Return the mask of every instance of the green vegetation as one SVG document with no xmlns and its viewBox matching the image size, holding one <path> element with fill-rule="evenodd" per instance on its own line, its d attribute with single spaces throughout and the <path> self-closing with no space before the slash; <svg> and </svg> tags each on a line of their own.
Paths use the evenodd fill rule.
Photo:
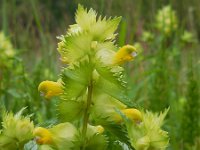
<svg viewBox="0 0 200 150">
<path fill-rule="evenodd" d="M 168 132 L 170 139 L 167 149 L 179 149 L 198 150 L 200 146 L 200 62 L 199 44 L 200 34 L 200 2 L 196 0 L 186 1 L 159 1 L 139 0 L 133 1 L 107 0 L 73 0 L 61 1 L 45 0 L 41 1 L 37 0 L 1 0 L 0 5 L 0 111 L 1 126 L 0 147 L 10 150 L 14 147 L 27 150 L 40 149 L 62 149 L 76 145 L 75 149 L 93 149 L 94 142 L 101 149 L 121 150 L 132 149 L 156 149 L 151 145 L 160 147 L 167 144 L 166 131 Z M 118 65 L 122 68 L 118 70 L 113 79 L 111 63 L 113 52 L 102 56 L 103 52 L 99 49 L 109 49 L 116 52 L 126 44 L 133 45 L 138 55 L 130 63 L 128 58 Z M 89 11 L 90 16 L 84 17 L 84 9 L 79 8 L 79 16 L 74 16 L 79 3 L 88 9 L 93 8 L 98 12 L 97 18 L 100 16 L 122 16 L 121 21 L 117 18 L 105 20 L 94 26 L 90 26 L 94 16 L 93 11 Z M 124 109 L 137 108 L 145 118 L 145 123 L 139 126 L 130 120 L 129 116 Z M 39 146 L 35 143 L 44 144 L 32 135 L 34 128 L 36 128 L 35 135 L 40 136 L 41 132 L 56 135 L 44 145 Z M 46 88 L 41 90 L 38 86 L 44 81 L 49 79 L 49 89 L 55 89 L 56 93 L 47 93 Z M 21 136 L 17 131 L 15 135 L 9 135 L 14 130 L 18 131 L 23 124 L 27 127 Z M 126 88 L 116 80 L 123 73 L 123 80 L 127 81 Z M 66 137 L 64 141 L 59 139 L 62 132 L 68 133 L 72 136 Z M 152 134 L 148 131 L 157 116 L 158 122 L 152 129 Z M 152 143 L 156 138 L 165 139 L 164 142 Z M 96 94 L 90 103 L 90 92 Z M 87 49 L 93 49 L 100 52 L 93 54 Z M 41 97 L 38 88 L 46 95 Z M 120 126 L 116 125 L 116 120 L 121 121 Z M 115 112 L 111 108 L 111 104 L 116 107 Z M 63 94 L 59 87 L 64 85 Z M 169 108 L 168 112 L 158 113 Z M 118 36 L 113 34 L 117 28 Z M 113 112 L 119 115 L 113 118 Z M 9 126 L 9 122 L 14 122 L 13 126 Z M 8 139 L 8 135 L 16 140 Z M 76 21 L 77 24 L 68 27 Z M 113 104 L 113 98 L 118 101 Z M 107 104 L 106 98 L 111 102 Z M 89 111 L 90 105 L 94 107 Z M 164 129 L 159 129 L 162 124 Z M 89 141 L 84 141 L 86 136 Z M 153 112 L 145 112 L 146 109 Z M 98 57 L 103 59 L 97 61 Z M 147 136 L 143 133 L 149 132 Z M 71 141 L 76 141 L 72 145 Z M 76 50 L 78 46 L 80 51 Z M 73 100 L 75 96 L 77 101 Z M 152 135 L 160 135 L 155 137 Z"/>
</svg>

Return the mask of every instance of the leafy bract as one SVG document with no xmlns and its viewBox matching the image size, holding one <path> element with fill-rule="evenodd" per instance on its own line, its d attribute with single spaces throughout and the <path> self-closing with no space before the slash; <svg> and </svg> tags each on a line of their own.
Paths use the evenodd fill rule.
<svg viewBox="0 0 200 150">
<path fill-rule="evenodd" d="M 101 75 L 100 76 L 96 84 L 96 85 L 98 88 L 98 89 L 119 100 L 124 103 L 126 103 L 130 100 L 129 99 L 127 96 L 126 81 L 124 79 L 123 69 L 120 68 L 122 67 L 113 68 L 112 66 L 112 68 L 100 65 L 97 65 L 96 68 L 97 72 Z"/>
<path fill-rule="evenodd" d="M 97 128 L 99 127 L 97 126 L 93 126 L 88 124 L 87 129 L 86 137 L 85 138 L 83 142 L 81 131 L 77 136 L 77 140 L 75 141 L 74 142 L 74 146 L 75 144 L 74 150 L 81 149 L 83 148 L 81 148 L 82 146 L 84 141 L 85 149 L 86 150 L 106 150 L 107 146 L 107 137 L 101 133 L 99 133 Z"/>
<path fill-rule="evenodd" d="M 97 13 L 92 9 L 91 8 L 88 12 L 87 9 L 84 9 L 83 6 L 79 5 L 76 13 L 76 17 L 75 19 L 78 25 L 83 29 L 87 31 L 88 30 L 90 30 L 90 27 L 96 23 L 96 21 Z"/>
<path fill-rule="evenodd" d="M 61 76 L 62 76 L 62 80 L 64 89 L 64 92 L 62 96 L 60 97 L 64 100 L 76 100 L 84 93 L 85 93 L 90 80 L 93 68 L 93 65 L 91 64 L 87 61 L 81 61 L 74 65 L 64 69 Z"/>
<path fill-rule="evenodd" d="M 92 107 L 91 108 L 91 117 L 95 122 L 97 124 L 106 124 L 110 122 L 117 122 L 118 120 L 117 115 L 118 115 L 116 111 L 117 109 L 120 110 L 125 109 L 126 107 L 126 105 L 125 105 L 116 99 L 107 94 L 103 93 L 98 93 L 96 92 L 93 97 L 94 101 L 94 103 Z"/>
<path fill-rule="evenodd" d="M 53 142 L 48 145 L 55 149 L 58 150 L 70 149 L 74 147 L 73 140 L 74 142 L 77 132 L 77 128 L 76 130 L 75 126 L 68 122 L 64 122 L 66 123 L 61 123 L 49 129 L 49 131 L 53 136 L 52 135 L 52 140 Z"/>
<path fill-rule="evenodd" d="M 115 140 L 118 140 L 122 142 L 123 143 L 124 143 L 130 147 L 131 147 L 131 145 L 129 139 L 128 134 L 126 130 L 123 125 L 121 125 L 110 122 L 111 123 L 109 123 L 105 125 L 104 126 L 104 127 L 109 133 L 115 137 Z"/>
<path fill-rule="evenodd" d="M 22 116 L 22 114 L 25 109 L 26 108 L 24 108 L 14 115 L 13 113 L 8 113 L 4 112 L 2 120 L 2 129 L 0 132 L 0 149 L 10 150 L 11 149 L 19 148 L 31 139 L 33 138 L 33 136 L 32 134 L 34 126 L 32 121 L 30 120 L 30 116 Z"/>
<path fill-rule="evenodd" d="M 91 8 L 88 12 L 86 8 L 85 10 L 80 4 L 76 13 L 76 21 L 78 25 L 84 33 L 84 30 L 92 35 L 93 35 L 93 40 L 100 41 L 109 40 L 107 39 L 112 39 L 116 36 L 115 35 L 114 33 L 117 28 L 119 23 L 121 19 L 121 17 L 116 17 L 112 19 L 110 18 L 108 19 L 107 20 L 105 16 L 102 20 L 101 15 L 98 19 L 96 12 L 92 9 Z"/>
<path fill-rule="evenodd" d="M 132 122 L 128 122 L 126 123 L 128 132 L 129 133 L 129 137 L 131 141 L 132 146 L 136 149 L 166 149 L 167 145 L 168 145 L 169 141 L 168 133 L 165 131 L 161 129 L 165 116 L 166 116 L 169 109 L 166 109 L 164 112 L 159 114 L 155 113 L 156 114 L 146 111 L 148 112 L 143 113 L 143 122 L 142 122 L 139 124 L 135 124 Z"/>
<path fill-rule="evenodd" d="M 107 141 L 106 137 L 100 134 L 95 134 L 89 139 L 88 140 L 86 146 L 86 150 L 95 150 L 93 149 L 98 150 L 106 150 L 107 145 Z"/>
<path fill-rule="evenodd" d="M 59 118 L 60 118 L 62 122 L 71 121 L 73 121 L 81 118 L 83 114 L 84 108 L 84 102 L 80 101 L 66 100 L 68 101 L 63 101 L 60 103 L 58 105 Z"/>
<path fill-rule="evenodd" d="M 72 63 L 84 58 L 88 56 L 89 53 L 91 53 L 91 50 L 92 36 L 86 33 L 82 32 L 83 33 L 78 33 L 71 36 L 66 36 L 62 38 L 64 40 L 60 42 L 58 46 L 58 50 L 61 55 L 63 61 L 67 63 Z"/>
<path fill-rule="evenodd" d="M 86 55 L 91 54 L 95 54 L 98 50 L 107 49 L 108 45 L 109 44 L 109 49 L 107 50 L 111 50 L 116 49 L 114 45 L 112 42 L 115 37 L 116 34 L 114 33 L 121 19 L 120 17 L 110 18 L 109 19 L 98 17 L 97 19 L 97 15 L 96 12 L 92 9 L 91 8 L 88 12 L 86 8 L 85 10 L 80 4 L 76 13 L 76 19 L 75 19 L 77 24 L 71 25 L 66 35 L 60 37 L 61 41 L 58 45 L 58 50 L 61 55 L 61 57 L 62 61 L 69 64 L 73 63 L 78 60 L 83 59 Z M 100 45 L 101 49 L 92 47 L 93 43 L 93 42 L 97 42 L 98 45 Z M 110 43 L 106 43 L 106 42 L 110 42 Z"/>
</svg>

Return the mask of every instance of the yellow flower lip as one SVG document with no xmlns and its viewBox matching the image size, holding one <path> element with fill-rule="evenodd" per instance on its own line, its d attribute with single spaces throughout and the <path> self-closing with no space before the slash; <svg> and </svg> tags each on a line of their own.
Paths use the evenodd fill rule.
<svg viewBox="0 0 200 150">
<path fill-rule="evenodd" d="M 47 81 L 49 80 L 45 81 L 44 81 L 40 83 L 38 87 L 38 91 L 42 92 L 41 93 L 41 95 L 42 95 L 47 99 L 49 99 L 54 96 L 58 96 L 63 93 L 63 91 L 61 83 L 52 81 Z"/>
<path fill-rule="evenodd" d="M 124 113 L 126 117 L 133 121 L 137 123 L 142 121 L 142 114 L 139 110 L 132 108 L 128 108 L 130 109 L 125 109 L 121 111 Z"/>
<path fill-rule="evenodd" d="M 140 123 L 142 120 L 142 113 L 137 109 L 131 108 L 127 108 L 129 109 L 124 109 L 120 111 L 126 116 L 124 117 L 126 117 L 132 121 L 136 123 Z M 117 114 L 115 117 L 116 122 L 120 123 L 124 120 L 123 119 L 121 115 Z"/>
<path fill-rule="evenodd" d="M 33 134 L 35 137 L 36 142 L 39 144 L 51 144 L 52 142 L 52 136 L 51 132 L 47 129 L 42 127 L 38 127 L 34 129 Z"/>
<path fill-rule="evenodd" d="M 113 63 L 116 64 L 122 64 L 128 61 L 130 61 L 134 60 L 134 59 L 137 55 L 137 51 L 135 47 L 130 45 L 126 45 L 122 47 L 121 47 L 115 55 L 113 59 Z"/>
</svg>

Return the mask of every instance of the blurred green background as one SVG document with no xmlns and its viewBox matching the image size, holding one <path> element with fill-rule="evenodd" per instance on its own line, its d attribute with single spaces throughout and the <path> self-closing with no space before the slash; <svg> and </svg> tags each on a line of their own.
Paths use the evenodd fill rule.
<svg viewBox="0 0 200 150">
<path fill-rule="evenodd" d="M 0 0 L 0 29 L 7 37 L 15 52 L 14 57 L 8 58 L 0 57 L 0 99 L 1 109 L 11 110 L 15 112 L 23 107 L 27 106 L 28 113 L 34 113 L 34 118 L 37 123 L 43 124 L 46 119 L 49 123 L 56 122 L 55 101 L 45 101 L 39 94 L 37 90 L 38 84 L 44 80 L 57 80 L 62 65 L 60 62 L 57 47 L 58 40 L 56 37 L 65 33 L 69 25 L 74 23 L 74 14 L 79 3 L 88 8 L 94 8 L 99 14 L 108 16 L 122 16 L 122 20 L 118 30 L 118 38 L 116 42 L 120 47 L 126 44 L 131 44 L 136 46 L 140 52 L 135 61 L 126 65 L 127 74 L 129 86 L 129 96 L 133 100 L 131 104 L 137 107 L 141 107 L 155 111 L 160 111 L 170 106 L 170 111 L 164 127 L 170 133 L 170 144 L 169 149 L 178 149 L 200 150 L 200 97 L 200 48 L 199 44 L 200 36 L 200 0 L 179 0 L 175 1 L 171 0 L 122 0 L 61 0 L 57 1 L 53 0 Z M 169 21 L 172 17 L 174 12 L 176 17 L 176 26 L 175 30 L 170 24 L 169 33 L 165 32 L 163 24 L 167 18 L 161 19 L 161 29 L 159 26 L 158 15 L 160 10 L 166 6 L 170 6 L 170 11 L 167 11 Z M 0 51 L 6 45 L 0 39 Z"/>
</svg>

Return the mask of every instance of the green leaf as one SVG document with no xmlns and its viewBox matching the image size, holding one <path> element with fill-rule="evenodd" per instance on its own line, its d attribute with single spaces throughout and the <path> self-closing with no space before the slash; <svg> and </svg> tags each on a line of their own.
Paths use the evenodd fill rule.
<svg viewBox="0 0 200 150">
<path fill-rule="evenodd" d="M 86 90 L 90 80 L 93 68 L 93 66 L 87 61 L 82 61 L 76 64 L 74 64 L 74 65 L 64 69 L 61 76 L 62 78 L 64 90 L 64 94 L 61 97 L 61 99 L 68 100 L 77 100 L 80 96 L 84 95 L 83 94 Z"/>
<path fill-rule="evenodd" d="M 96 134 L 90 138 L 87 142 L 86 144 L 86 148 L 84 149 L 89 150 L 95 150 L 93 149 L 98 150 L 106 150 L 107 145 L 107 141 L 106 137 L 100 134 Z"/>
<path fill-rule="evenodd" d="M 128 134 L 124 126 L 112 123 L 111 121 L 108 125 L 108 123 L 102 126 L 107 130 L 105 131 L 107 131 L 111 133 L 113 135 L 115 136 L 113 137 L 117 137 L 118 140 L 124 143 L 130 147 L 131 147 L 131 142 L 130 144 Z"/>
<path fill-rule="evenodd" d="M 55 136 L 51 137 L 53 138 L 53 142 L 52 145 L 49 145 L 52 147 L 59 150 L 70 149 L 73 147 L 74 147 L 73 141 L 75 140 L 77 132 L 77 130 L 74 125 L 68 122 L 64 122 L 66 123 L 61 123 L 55 126 L 48 130 Z"/>
<path fill-rule="evenodd" d="M 0 135 L 0 149 L 7 150 L 15 149 L 17 146 L 17 140 L 11 138 L 5 135 Z"/>
<path fill-rule="evenodd" d="M 91 29 L 91 33 L 92 33 L 95 40 L 100 41 L 109 40 L 113 40 L 115 38 L 116 34 L 114 34 L 115 30 L 117 29 L 118 25 L 121 20 L 121 17 L 116 17 L 112 19 L 111 18 L 107 19 L 105 18 L 101 19 L 101 17 L 99 17 L 96 23 Z"/>
<path fill-rule="evenodd" d="M 114 33 L 117 28 L 120 21 L 121 21 L 121 17 L 109 18 L 107 20 L 105 16 L 102 20 L 101 15 L 98 19 L 97 17 L 97 13 L 92 9 L 91 8 L 88 12 L 86 8 L 85 10 L 80 4 L 76 13 L 76 21 L 78 25 L 81 29 L 83 32 L 87 32 L 93 35 L 93 40 L 99 41 L 110 40 L 114 39 L 115 35 Z"/>
<path fill-rule="evenodd" d="M 125 105 L 116 99 L 107 94 L 103 93 L 98 93 L 98 91 L 94 91 L 93 102 L 93 106 L 91 108 L 91 120 L 92 118 L 96 125 L 101 124 L 106 124 L 110 122 L 116 122 L 118 121 L 116 109 L 118 110 L 122 110 L 126 108 L 126 105 Z"/>
<path fill-rule="evenodd" d="M 123 71 L 117 68 L 111 68 L 99 65 L 100 64 L 97 64 L 96 69 L 100 76 L 97 82 L 96 83 L 96 87 L 98 87 L 98 89 L 119 100 L 124 103 L 128 103 L 129 99 L 127 95 L 126 82 L 124 80 L 124 76 Z M 116 70 L 118 71 L 115 71 Z"/>
<path fill-rule="evenodd" d="M 70 121 L 70 122 L 75 120 L 80 119 L 81 115 L 82 116 L 84 109 L 84 103 L 82 102 L 74 101 L 68 100 L 70 101 L 62 101 L 62 102 L 58 104 L 59 118 L 63 121 L 61 122 L 65 122 Z"/>
<path fill-rule="evenodd" d="M 88 12 L 86 8 L 85 10 L 83 7 L 84 6 L 78 5 L 78 8 L 76 13 L 76 17 L 75 19 L 77 23 L 81 28 L 85 30 L 89 30 L 92 25 L 96 23 L 96 16 L 97 16 L 96 12 L 92 9 L 91 8 Z"/>
<path fill-rule="evenodd" d="M 91 49 L 92 35 L 90 34 L 84 33 L 86 32 L 80 32 L 82 33 L 78 33 L 71 36 L 65 36 L 62 41 L 58 48 L 58 50 L 62 57 L 62 59 L 66 59 L 69 63 L 74 63 L 72 62 L 79 61 L 81 59 L 86 58 L 88 54 L 92 52 Z"/>
</svg>

